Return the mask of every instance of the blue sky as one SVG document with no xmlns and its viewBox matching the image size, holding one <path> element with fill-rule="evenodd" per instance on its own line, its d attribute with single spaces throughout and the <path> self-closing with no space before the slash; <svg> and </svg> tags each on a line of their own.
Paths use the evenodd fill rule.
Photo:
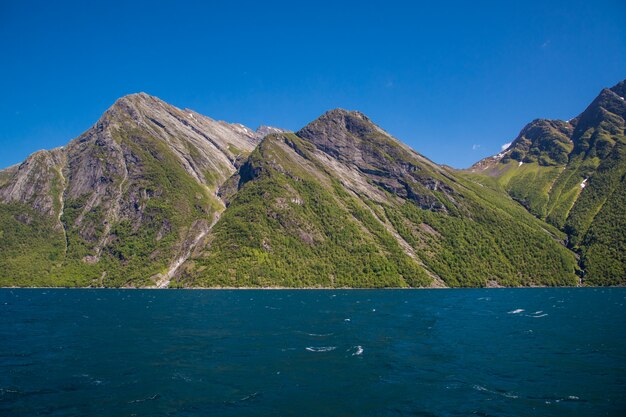
<svg viewBox="0 0 626 417">
<path fill-rule="evenodd" d="M 240 1 L 173 2 L 155 1 L 120 2 L 0 1 L 0 168 L 18 163 L 35 150 L 63 145 L 91 126 L 118 97 L 142 90 L 177 106 L 190 108 L 217 119 L 243 123 L 253 128 L 262 123 L 296 130 L 329 109 L 339 107 L 362 111 L 389 132 L 436 162 L 464 168 L 481 158 L 498 152 L 502 144 L 513 139 L 527 122 L 540 117 L 568 119 L 580 113 L 604 86 L 611 86 L 626 77 L 626 1 L 519 1 L 470 2 L 322 1 L 308 2 Z"/>
</svg>

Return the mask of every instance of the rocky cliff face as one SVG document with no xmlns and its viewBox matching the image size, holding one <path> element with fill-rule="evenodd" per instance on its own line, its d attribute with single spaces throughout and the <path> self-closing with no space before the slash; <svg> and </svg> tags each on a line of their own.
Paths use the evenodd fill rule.
<svg viewBox="0 0 626 417">
<path fill-rule="evenodd" d="M 61 147 L 50 151 L 43 150 L 30 155 L 22 164 L 0 171 L 3 179 L 0 183 L 0 201 L 7 203 L 15 203 L 27 205 L 41 213 L 52 216 L 59 213 L 61 201 L 59 193 L 64 183 L 61 168 L 66 162 L 66 156 Z"/>
<path fill-rule="evenodd" d="M 469 169 L 471 173 L 493 177 L 499 185 L 536 216 L 564 230 L 568 235 L 568 245 L 581 256 L 581 266 L 584 270 L 583 281 L 595 284 L 611 284 L 624 283 L 626 266 L 626 232 L 623 226 L 626 213 L 624 201 L 626 177 L 626 138 L 625 133 L 626 103 L 624 99 L 626 91 L 626 82 L 622 81 L 612 88 L 603 89 L 598 96 L 579 116 L 567 122 L 556 120 L 536 120 L 527 125 L 507 149 L 496 156 L 484 159 Z"/>
<path fill-rule="evenodd" d="M 217 189 L 236 169 L 237 162 L 247 156 L 261 139 L 259 133 L 240 125 L 216 121 L 189 110 L 178 109 L 156 98 L 140 93 L 121 98 L 107 111 L 94 126 L 63 148 L 35 153 L 19 166 L 0 171 L 0 202 L 4 203 L 4 226 L 9 230 L 18 223 L 27 224 L 34 217 L 47 224 L 56 232 L 49 238 L 63 248 L 46 255 L 60 259 L 60 263 L 52 266 L 41 279 L 60 284 L 77 278 L 81 284 L 111 283 L 115 285 L 152 284 L 156 279 L 165 285 L 173 271 L 199 236 L 207 232 L 224 207 L 216 193 Z M 28 248 L 16 246 L 20 236 L 14 236 L 15 242 L 5 242 L 5 253 L 13 253 L 13 259 L 3 256 L 1 261 L 9 264 L 23 257 Z M 13 216 L 6 213 L 9 208 L 21 214 Z M 127 273 L 136 270 L 137 275 L 124 278 Z"/>
<path fill-rule="evenodd" d="M 357 170 L 365 182 L 377 187 L 369 192 L 373 196 L 379 193 L 381 188 L 391 193 L 411 200 L 422 209 L 446 211 L 446 205 L 442 198 L 454 204 L 453 191 L 444 181 L 438 179 L 437 176 L 446 176 L 445 170 L 438 166 L 389 135 L 360 112 L 350 112 L 338 109 L 326 113 L 299 131 L 297 135 L 313 144 L 321 151 L 341 163 L 347 164 Z"/>
</svg>

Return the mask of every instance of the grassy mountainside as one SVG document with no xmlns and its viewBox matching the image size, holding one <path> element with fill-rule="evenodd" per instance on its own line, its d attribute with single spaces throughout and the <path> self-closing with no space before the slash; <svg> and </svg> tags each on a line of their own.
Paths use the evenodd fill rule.
<svg viewBox="0 0 626 417">
<path fill-rule="evenodd" d="M 624 99 L 626 88 L 623 81 L 610 89 L 604 89 L 582 114 L 568 122 L 537 120 L 526 126 L 508 149 L 499 155 L 483 160 L 470 169 L 484 183 L 503 189 L 535 215 L 567 233 L 568 237 L 568 246 L 579 254 L 584 283 L 596 285 L 626 284 L 626 239 L 624 193 L 626 178 L 626 143 L 625 128 L 626 106 Z"/>
<path fill-rule="evenodd" d="M 527 213 L 505 194 L 483 189 L 479 185 L 434 164 L 388 135 L 360 113 L 336 110 L 327 113 L 296 134 L 267 136 L 227 185 L 229 205 L 203 245 L 185 265 L 178 285 L 187 286 L 340 286 L 363 287 L 528 285 L 575 285 L 575 257 L 558 240 L 564 236 Z"/>
</svg>

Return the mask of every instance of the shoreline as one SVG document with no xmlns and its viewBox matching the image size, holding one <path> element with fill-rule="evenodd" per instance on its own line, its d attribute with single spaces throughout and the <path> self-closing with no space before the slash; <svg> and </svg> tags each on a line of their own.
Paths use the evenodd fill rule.
<svg viewBox="0 0 626 417">
<path fill-rule="evenodd" d="M 254 290 L 272 291 L 291 290 L 303 291 L 318 290 L 324 291 L 355 290 L 407 290 L 411 291 L 416 290 L 472 290 L 487 289 L 494 290 L 517 289 L 545 289 L 549 288 L 558 289 L 597 289 L 626 288 L 623 284 L 615 286 L 530 286 L 508 287 L 382 287 L 378 288 L 374 287 L 278 287 L 199 287 L 177 288 L 139 287 L 40 287 L 36 286 L 30 287 L 4 287 L 0 286 L 0 290 L 5 289 L 46 289 L 55 290 L 59 289 L 72 290 L 74 289 L 79 290 L 135 290 L 178 291 L 201 290 L 205 291 L 210 290 L 224 291 L 241 290 L 247 291 Z"/>
</svg>

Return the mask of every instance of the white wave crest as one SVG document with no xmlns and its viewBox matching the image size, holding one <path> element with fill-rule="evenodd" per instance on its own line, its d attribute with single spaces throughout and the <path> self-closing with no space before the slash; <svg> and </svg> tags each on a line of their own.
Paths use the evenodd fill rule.
<svg viewBox="0 0 626 417">
<path fill-rule="evenodd" d="M 508 398 L 516 399 L 520 397 L 519 396 L 512 393 L 507 392 L 503 391 L 497 391 L 491 390 L 479 385 L 473 385 L 472 389 L 473 388 L 478 391 L 481 391 L 501 396 Z"/>
<path fill-rule="evenodd" d="M 325 352 L 332 351 L 336 349 L 336 346 L 323 346 L 321 347 L 308 347 L 304 348 L 308 351 L 315 352 Z"/>
</svg>

